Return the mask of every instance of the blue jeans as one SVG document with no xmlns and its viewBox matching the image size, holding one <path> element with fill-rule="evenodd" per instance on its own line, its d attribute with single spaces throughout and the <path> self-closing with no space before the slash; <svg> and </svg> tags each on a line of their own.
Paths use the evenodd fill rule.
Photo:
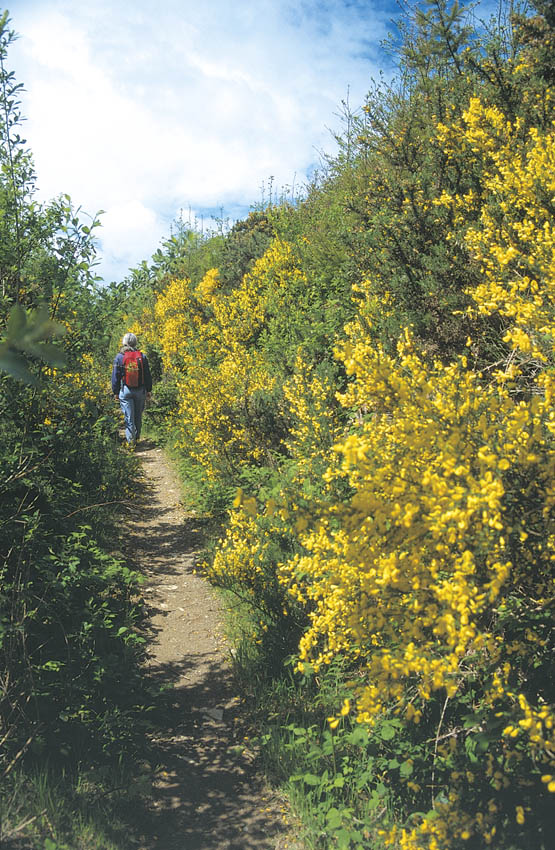
<svg viewBox="0 0 555 850">
<path fill-rule="evenodd" d="M 146 390 L 144 387 L 138 388 L 130 388 L 125 385 L 121 387 L 119 395 L 120 406 L 124 414 L 126 438 L 128 443 L 133 443 L 140 438 L 143 411 L 145 406 L 146 396 Z"/>
</svg>

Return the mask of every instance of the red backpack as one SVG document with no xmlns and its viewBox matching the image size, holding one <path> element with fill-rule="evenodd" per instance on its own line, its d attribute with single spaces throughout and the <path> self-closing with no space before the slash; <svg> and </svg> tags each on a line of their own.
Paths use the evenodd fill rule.
<svg viewBox="0 0 555 850">
<path fill-rule="evenodd" d="M 123 357 L 123 371 L 124 369 L 123 381 L 126 386 L 132 388 L 137 388 L 143 386 L 144 382 L 143 371 L 143 357 L 141 351 L 137 350 L 125 351 Z"/>
</svg>

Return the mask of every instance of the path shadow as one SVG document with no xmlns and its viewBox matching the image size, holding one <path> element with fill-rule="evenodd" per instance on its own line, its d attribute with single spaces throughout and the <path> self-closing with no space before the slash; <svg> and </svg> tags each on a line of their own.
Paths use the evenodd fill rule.
<svg viewBox="0 0 555 850">
<path fill-rule="evenodd" d="M 153 756 L 158 764 L 151 803 L 146 813 L 150 840 L 148 850 L 241 850 L 271 848 L 282 830 L 277 816 L 270 821 L 266 807 L 270 807 L 269 798 L 264 805 L 264 784 L 252 761 L 240 717 L 240 706 L 233 700 L 228 673 L 221 665 L 211 663 L 201 680 L 190 687 L 176 687 L 171 694 L 171 703 L 153 737 Z M 182 677 L 188 666 L 199 661 L 193 655 L 181 665 L 170 665 L 155 672 L 165 681 L 174 677 Z"/>
<path fill-rule="evenodd" d="M 214 660 L 211 653 L 203 653 L 190 648 L 180 660 L 152 666 L 149 674 L 153 682 L 166 688 L 164 699 L 154 713 L 149 760 L 154 768 L 152 792 L 138 816 L 137 825 L 144 838 L 140 842 L 140 850 L 271 850 L 286 827 L 276 801 L 268 791 L 249 746 L 241 705 L 236 696 L 230 669 L 224 660 Z M 204 673 L 190 684 L 182 684 L 190 672 L 197 674 L 199 666 Z"/>
<path fill-rule="evenodd" d="M 135 832 L 129 841 L 140 850 L 272 850 L 286 829 L 276 798 L 266 790 L 264 779 L 249 746 L 242 707 L 236 693 L 231 669 L 224 655 L 201 640 L 197 643 L 189 629 L 189 645 L 179 646 L 169 662 L 151 659 L 146 673 L 153 685 L 163 693 L 150 717 L 152 728 L 148 759 L 154 771 L 151 793 L 136 810 Z M 156 485 L 146 478 L 139 500 L 142 526 L 149 532 L 131 529 L 124 542 L 126 559 L 141 565 L 146 578 L 144 593 L 149 617 L 144 634 L 150 643 L 160 639 L 165 629 L 163 617 L 177 617 L 173 602 L 166 611 L 158 586 L 175 587 L 194 569 L 195 555 L 202 547 L 205 531 L 201 519 L 184 515 L 177 492 L 162 505 L 157 497 Z M 201 617 L 217 615 L 214 605 L 199 613 Z M 193 617 L 200 612 L 186 610 L 183 615 Z M 148 474 L 148 456 L 143 459 Z M 203 618 L 202 629 L 208 628 Z"/>
</svg>

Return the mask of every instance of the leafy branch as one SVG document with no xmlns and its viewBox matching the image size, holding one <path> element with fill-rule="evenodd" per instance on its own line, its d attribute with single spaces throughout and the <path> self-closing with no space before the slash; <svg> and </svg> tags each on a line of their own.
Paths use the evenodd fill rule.
<svg viewBox="0 0 555 850">
<path fill-rule="evenodd" d="M 0 342 L 0 370 L 25 383 L 36 386 L 39 382 L 38 378 L 29 368 L 33 359 L 38 359 L 53 367 L 64 367 L 66 363 L 65 355 L 61 349 L 49 341 L 52 337 L 61 336 L 65 333 L 65 327 L 51 320 L 47 309 L 41 308 L 28 313 L 18 303 L 10 310 L 5 336 Z"/>
</svg>

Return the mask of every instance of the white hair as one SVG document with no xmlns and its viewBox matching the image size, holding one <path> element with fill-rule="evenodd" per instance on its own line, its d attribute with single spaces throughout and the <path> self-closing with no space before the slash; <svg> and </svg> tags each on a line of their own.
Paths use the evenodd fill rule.
<svg viewBox="0 0 555 850">
<path fill-rule="evenodd" d="M 122 347 L 128 347 L 132 349 L 136 349 L 137 345 L 137 338 L 135 334 L 128 332 L 123 336 L 122 341 Z"/>
</svg>

